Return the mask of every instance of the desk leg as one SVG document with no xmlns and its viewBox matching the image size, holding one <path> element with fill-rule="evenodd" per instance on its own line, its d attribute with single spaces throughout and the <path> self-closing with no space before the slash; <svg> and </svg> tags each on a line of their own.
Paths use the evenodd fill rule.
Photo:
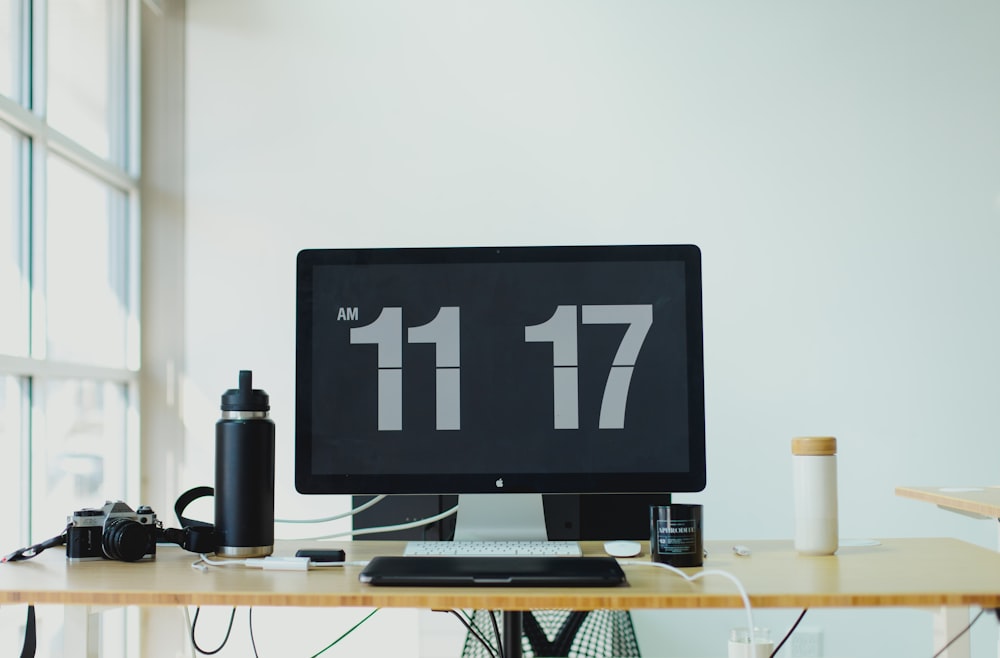
<svg viewBox="0 0 1000 658">
<path fill-rule="evenodd" d="M 69 658 L 99 658 L 101 654 L 101 623 L 100 608 L 81 605 L 66 605 L 65 609 L 64 624 L 64 657 Z"/>
<path fill-rule="evenodd" d="M 968 607 L 942 607 L 934 610 L 933 631 L 933 639 L 934 651 L 937 651 L 968 626 L 970 619 Z M 968 632 L 952 644 L 946 651 L 941 654 L 941 658 L 969 658 L 971 650 L 971 645 Z"/>
<path fill-rule="evenodd" d="M 995 519 L 998 523 L 997 527 L 998 533 L 998 540 L 997 544 L 998 548 L 998 551 L 1000 551 L 1000 518 Z M 998 658 L 1000 658 L 1000 638 L 998 638 L 998 642 L 997 651 Z"/>
<path fill-rule="evenodd" d="M 502 638 L 505 658 L 522 658 L 522 642 L 521 638 L 523 631 L 523 612 L 519 611 L 503 611 L 503 623 Z"/>
</svg>

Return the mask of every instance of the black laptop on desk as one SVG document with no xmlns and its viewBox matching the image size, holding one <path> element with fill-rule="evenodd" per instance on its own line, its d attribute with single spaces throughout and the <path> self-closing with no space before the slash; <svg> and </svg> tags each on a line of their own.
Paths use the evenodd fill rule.
<svg viewBox="0 0 1000 658">
<path fill-rule="evenodd" d="M 606 557 L 474 557 L 380 556 L 372 559 L 358 576 L 361 582 L 376 585 L 407 586 L 540 586 L 573 587 L 616 586 L 626 582 L 625 575 L 615 558 Z"/>
</svg>

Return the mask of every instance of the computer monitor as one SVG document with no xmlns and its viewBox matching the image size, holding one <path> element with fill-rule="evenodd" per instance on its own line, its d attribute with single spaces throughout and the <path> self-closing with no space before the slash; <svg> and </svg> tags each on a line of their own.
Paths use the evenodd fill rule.
<svg viewBox="0 0 1000 658">
<path fill-rule="evenodd" d="M 692 245 L 623 245 L 614 246 L 310 249 L 299 252 L 297 271 L 295 480 L 297 491 L 307 494 L 459 494 L 458 538 L 545 538 L 540 494 L 700 492 L 706 481 L 700 249 Z"/>
</svg>

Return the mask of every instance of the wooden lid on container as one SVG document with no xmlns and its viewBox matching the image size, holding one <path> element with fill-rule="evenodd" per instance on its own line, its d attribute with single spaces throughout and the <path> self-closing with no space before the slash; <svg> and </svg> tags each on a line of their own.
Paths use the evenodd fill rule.
<svg viewBox="0 0 1000 658">
<path fill-rule="evenodd" d="M 793 455 L 823 456 L 836 454 L 836 437 L 797 437 L 792 439 L 792 451 Z"/>
</svg>

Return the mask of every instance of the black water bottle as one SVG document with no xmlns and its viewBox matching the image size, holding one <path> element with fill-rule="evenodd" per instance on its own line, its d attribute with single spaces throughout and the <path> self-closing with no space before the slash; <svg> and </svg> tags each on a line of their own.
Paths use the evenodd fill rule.
<svg viewBox="0 0 1000 658">
<path fill-rule="evenodd" d="M 241 370 L 239 374 L 239 388 L 227 390 L 221 397 L 222 415 L 216 426 L 215 505 L 215 524 L 219 539 L 218 555 L 228 557 L 257 557 L 270 555 L 273 551 L 274 537 L 274 489 L 275 435 L 274 424 L 269 418 L 269 396 L 262 390 L 252 388 L 252 371 Z"/>
</svg>

